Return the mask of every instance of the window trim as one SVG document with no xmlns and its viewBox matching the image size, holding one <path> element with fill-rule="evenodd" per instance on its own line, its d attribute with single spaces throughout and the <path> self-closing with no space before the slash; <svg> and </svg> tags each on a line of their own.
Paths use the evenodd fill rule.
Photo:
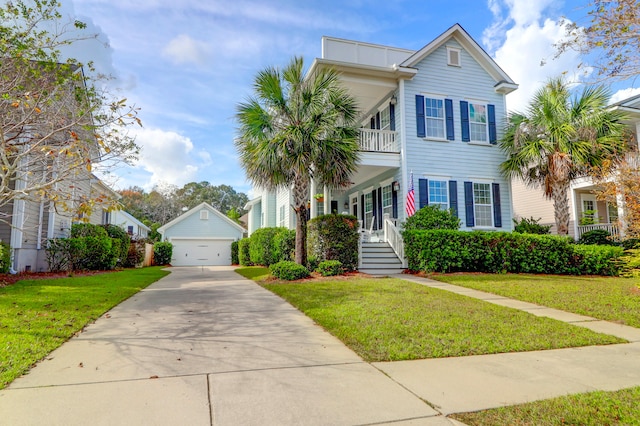
<svg viewBox="0 0 640 426">
<path fill-rule="evenodd" d="M 450 209 L 449 184 L 449 179 L 444 178 L 440 177 L 427 177 L 428 181 L 427 182 L 427 186 L 428 190 L 427 193 L 428 205 L 436 205 L 443 206 L 443 203 L 435 201 L 431 198 L 433 194 L 432 188 L 430 186 L 432 182 L 445 183 L 444 194 L 446 197 L 446 207 L 445 205 L 444 210 Z"/>
<path fill-rule="evenodd" d="M 424 110 L 424 114 L 425 134 L 424 139 L 448 142 L 447 138 L 446 117 L 445 97 L 438 95 L 423 93 Z M 442 102 L 442 118 L 430 117 L 427 113 L 428 110 L 427 103 L 428 100 L 434 100 Z M 432 136 L 428 134 L 429 128 L 427 124 L 427 119 L 437 120 L 441 120 L 442 124 L 441 128 L 443 136 Z"/>
<path fill-rule="evenodd" d="M 494 209 L 494 203 L 492 187 L 492 182 L 487 180 L 480 179 L 476 180 L 471 180 L 472 184 L 473 196 L 474 222 L 475 220 L 474 228 L 485 229 L 491 229 L 496 228 L 493 215 Z M 480 204 L 476 201 L 475 190 L 475 185 L 487 185 L 490 200 L 490 204 Z M 478 216 L 476 208 L 479 206 L 489 206 L 491 225 L 478 225 Z"/>
<path fill-rule="evenodd" d="M 469 142 L 473 144 L 486 145 L 490 145 L 489 124 L 489 103 L 484 101 L 467 100 L 468 104 L 469 130 Z M 471 109 L 472 105 L 484 106 L 485 123 L 481 123 L 473 120 L 472 119 Z M 474 132 L 473 134 L 472 127 L 474 124 L 477 125 L 484 124 L 485 132 L 485 140 L 479 140 L 473 138 Z"/>
</svg>

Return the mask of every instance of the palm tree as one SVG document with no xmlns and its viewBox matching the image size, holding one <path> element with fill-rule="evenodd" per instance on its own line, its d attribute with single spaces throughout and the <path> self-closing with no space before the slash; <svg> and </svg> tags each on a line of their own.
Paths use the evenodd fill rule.
<svg viewBox="0 0 640 426">
<path fill-rule="evenodd" d="M 333 189 L 347 186 L 359 158 L 358 132 L 357 123 L 358 113 L 355 100 L 340 83 L 338 72 L 329 68 L 323 68 L 305 77 L 302 58 L 296 57 L 283 69 L 268 67 L 257 74 L 254 84 L 255 95 L 237 106 L 238 134 L 235 143 L 243 167 L 249 180 L 257 187 L 269 190 L 281 188 L 293 188 L 293 208 L 296 214 L 296 228 L 295 261 L 300 264 L 306 264 L 307 206 L 310 195 L 310 180 L 315 179 L 317 183 Z"/>
<path fill-rule="evenodd" d="M 615 163 L 626 148 L 623 136 L 624 126 L 621 122 L 622 114 L 607 107 L 610 97 L 609 91 L 602 86 L 585 87 L 579 95 L 572 95 L 566 82 L 560 77 L 548 81 L 544 87 L 537 91 L 525 114 L 515 113 L 510 115 L 508 125 L 500 146 L 507 156 L 507 160 L 501 164 L 501 171 L 507 179 L 518 177 L 531 187 L 543 187 L 545 196 L 553 200 L 555 220 L 558 234 L 568 235 L 570 214 L 568 194 L 571 180 L 588 174 L 592 167 L 602 165 L 604 160 L 611 160 Z"/>
</svg>

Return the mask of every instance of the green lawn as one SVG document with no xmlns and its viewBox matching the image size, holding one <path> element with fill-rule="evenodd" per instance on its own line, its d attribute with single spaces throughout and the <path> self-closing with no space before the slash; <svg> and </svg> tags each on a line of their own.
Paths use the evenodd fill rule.
<svg viewBox="0 0 640 426">
<path fill-rule="evenodd" d="M 49 279 L 25 280 L 0 289 L 0 389 L 25 372 L 33 365 L 67 340 L 87 324 L 96 319 L 111 308 L 169 273 L 158 267 L 133 269 L 96 275 Z"/>
<path fill-rule="evenodd" d="M 620 339 L 547 318 L 536 317 L 524 312 L 487 303 L 482 301 L 398 279 L 359 279 L 323 280 L 301 283 L 268 283 L 263 286 L 284 298 L 346 344 L 367 361 L 388 361 L 527 351 L 625 342 Z"/>
<path fill-rule="evenodd" d="M 571 425 L 599 426 L 604 425 L 640 425 L 640 386 L 619 391 L 607 392 L 600 391 L 557 398 L 519 405 L 488 410 L 472 413 L 459 414 L 450 416 L 470 426 L 483 425 L 537 426 L 556 425 L 560 426 Z"/>
<path fill-rule="evenodd" d="M 257 266 L 252 266 L 248 267 L 243 267 L 235 269 L 235 272 L 249 279 L 259 282 L 270 276 L 269 268 L 265 267 Z"/>
<path fill-rule="evenodd" d="M 553 308 L 640 328 L 640 281 L 636 278 L 562 276 L 542 275 L 496 274 L 445 274 L 432 276 L 436 280 L 496 294 Z"/>
</svg>

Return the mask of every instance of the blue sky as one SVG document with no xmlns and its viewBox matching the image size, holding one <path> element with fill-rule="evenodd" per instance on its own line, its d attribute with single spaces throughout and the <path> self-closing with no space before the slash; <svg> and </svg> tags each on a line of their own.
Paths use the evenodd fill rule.
<svg viewBox="0 0 640 426">
<path fill-rule="evenodd" d="M 302 55 L 308 65 L 321 54 L 321 36 L 325 35 L 418 50 L 455 23 L 460 23 L 521 87 L 507 98 L 509 109 L 522 109 L 531 95 L 547 77 L 566 71 L 575 80 L 583 78 L 574 74 L 579 59 L 573 52 L 553 61 L 554 44 L 564 33 L 559 20 L 564 16 L 579 23 L 587 23 L 586 0 L 544 0 L 428 1 L 392 0 L 383 1 L 215 0 L 62 0 L 65 14 L 82 19 L 104 44 L 84 41 L 74 48 L 74 55 L 81 60 L 93 59 L 100 70 L 115 76 L 114 85 L 121 95 L 139 107 L 144 127 L 136 131 L 137 142 L 143 148 L 136 166 L 118 169 L 111 183 L 116 189 L 138 184 L 148 190 L 155 185 L 170 184 L 180 186 L 192 181 L 207 181 L 214 185 L 226 184 L 248 194 L 251 187 L 238 163 L 233 141 L 235 130 L 234 114 L 237 103 L 251 95 L 253 76 L 265 66 L 284 66 L 293 55 Z M 629 89 L 615 96 L 624 98 L 640 92 L 637 83 L 635 87 L 617 85 L 614 90 Z"/>
</svg>

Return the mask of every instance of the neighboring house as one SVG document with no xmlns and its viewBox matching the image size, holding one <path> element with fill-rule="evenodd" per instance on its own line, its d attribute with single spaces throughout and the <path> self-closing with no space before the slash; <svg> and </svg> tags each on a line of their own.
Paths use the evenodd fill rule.
<svg viewBox="0 0 640 426">
<path fill-rule="evenodd" d="M 596 200 L 594 191 L 597 187 L 589 176 L 573 180 L 570 187 L 570 214 L 569 235 L 577 239 L 585 232 L 595 229 L 605 229 L 615 236 L 624 233 L 624 229 L 619 229 L 618 218 L 623 216 L 624 206 Z M 527 187 L 522 181 L 514 180 L 513 184 L 513 195 L 514 217 L 519 218 L 529 218 L 540 219 L 540 224 L 552 226 L 551 233 L 556 232 L 553 202 L 545 197 L 541 189 Z M 634 135 L 636 147 L 631 155 L 637 155 L 640 150 L 640 144 L 638 136 L 640 136 L 640 94 L 613 104 L 612 107 L 623 111 L 627 116 L 626 124 Z"/>
<path fill-rule="evenodd" d="M 163 240 L 173 243 L 173 253 L 171 263 L 174 266 L 226 265 L 231 265 L 231 242 L 242 239 L 245 229 L 207 203 L 202 203 L 157 229 Z"/>
<path fill-rule="evenodd" d="M 415 188 L 416 209 L 432 203 L 453 210 L 460 219 L 464 230 L 512 230 L 511 184 L 500 175 L 499 166 L 506 158 L 497 145 L 506 117 L 505 95 L 517 89 L 517 85 L 469 35 L 460 25 L 456 24 L 418 51 L 327 37 L 322 37 L 322 57 L 315 60 L 308 73 L 330 66 L 340 71 L 343 84 L 357 100 L 362 116 L 360 135 L 361 159 L 350 186 L 341 191 L 330 191 L 311 183 L 310 198 L 311 217 L 330 212 L 354 214 L 361 222 L 363 228 L 382 240 L 389 240 L 390 224 L 396 224 L 394 233 L 406 218 L 405 209 L 406 194 L 412 184 Z M 295 228 L 295 215 L 291 208 L 291 192 L 286 189 L 275 192 L 256 190 L 257 197 L 247 203 L 249 234 L 261 227 L 283 226 Z M 320 203 L 311 195 L 324 192 L 324 200 Z M 408 182 L 412 173 L 414 182 Z"/>
</svg>

